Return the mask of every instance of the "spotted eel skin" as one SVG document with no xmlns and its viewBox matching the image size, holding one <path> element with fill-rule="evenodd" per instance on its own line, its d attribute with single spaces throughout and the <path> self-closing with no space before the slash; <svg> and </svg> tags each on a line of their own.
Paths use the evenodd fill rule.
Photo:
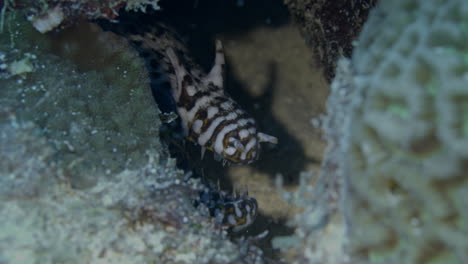
<svg viewBox="0 0 468 264">
<path fill-rule="evenodd" d="M 111 30 L 126 37 L 145 60 L 150 76 L 153 92 L 157 89 L 162 90 L 166 84 L 175 103 L 185 136 L 190 140 L 201 146 L 202 152 L 202 159 L 206 148 L 212 151 L 223 160 L 223 163 L 248 164 L 258 159 L 260 152 L 260 142 L 278 143 L 275 137 L 257 131 L 256 123 L 224 90 L 224 67 L 225 61 L 221 41 L 216 41 L 216 52 L 214 65 L 209 73 L 204 73 L 201 67 L 191 59 L 184 43 L 178 35 L 170 28 L 163 24 L 157 23 L 149 27 L 121 23 L 117 30 Z M 239 195 L 229 195 L 213 188 L 208 188 L 200 193 L 198 204 L 203 204 L 209 208 L 211 214 L 222 227 L 237 232 L 252 224 L 257 215 L 258 207 L 257 201 L 246 193 Z"/>
<path fill-rule="evenodd" d="M 249 197 L 247 191 L 240 195 L 234 194 L 235 195 L 230 195 L 225 192 L 209 187 L 199 193 L 200 198 L 194 205 L 204 204 L 209 209 L 211 216 L 215 218 L 217 224 L 224 228 L 237 232 L 242 230 L 251 225 L 257 217 L 258 209 L 258 204 L 255 198 Z"/>
<path fill-rule="evenodd" d="M 206 149 L 211 150 L 226 163 L 241 164 L 248 164 L 258 159 L 260 152 L 260 142 L 278 143 L 277 138 L 257 131 L 256 121 L 239 106 L 224 90 L 224 67 L 225 61 L 221 41 L 216 41 L 216 53 L 214 65 L 209 73 L 205 74 L 202 69 L 189 58 L 187 51 L 182 42 L 172 34 L 169 28 L 153 28 L 152 31 L 139 34 L 132 34 L 128 36 L 134 45 L 149 57 L 151 72 L 157 75 L 164 71 L 169 80 L 172 97 L 175 101 L 178 114 L 180 118 L 185 136 L 190 140 L 201 146 L 202 159 Z"/>
</svg>

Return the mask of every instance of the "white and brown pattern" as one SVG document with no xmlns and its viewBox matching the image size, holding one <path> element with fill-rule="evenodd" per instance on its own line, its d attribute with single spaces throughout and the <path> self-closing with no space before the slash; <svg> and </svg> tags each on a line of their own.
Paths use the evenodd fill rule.
<svg viewBox="0 0 468 264">
<path fill-rule="evenodd" d="M 150 28 L 141 24 L 133 23 L 120 23 L 119 26 L 106 26 L 115 32 L 128 38 L 146 62 L 151 81 L 151 86 L 155 99 L 159 94 L 163 98 L 173 97 L 181 122 L 185 136 L 190 140 L 201 146 L 202 152 L 202 158 L 206 149 L 213 151 L 216 157 L 220 157 L 225 162 L 243 164 L 248 164 L 258 159 L 260 152 L 260 143 L 267 142 L 277 144 L 278 140 L 274 137 L 257 131 L 255 120 L 244 111 L 224 90 L 224 68 L 225 60 L 220 40 L 216 42 L 216 53 L 214 66 L 208 74 L 204 74 L 200 67 L 192 61 L 182 40 L 171 29 L 160 23 L 151 24 Z M 236 232 L 244 229 L 253 223 L 258 213 L 258 205 L 256 199 L 248 196 L 247 190 L 241 195 L 228 195 L 220 190 L 208 187 L 207 190 L 201 192 L 198 204 L 205 204 L 209 209 L 211 214 L 222 227 Z M 160 91 L 170 91 L 171 95 L 167 96 Z M 162 100 L 164 104 L 173 100 Z"/>
<path fill-rule="evenodd" d="M 257 216 L 258 212 L 258 205 L 256 199 L 252 197 L 248 197 L 247 195 L 243 195 L 244 197 L 239 198 L 235 201 L 229 202 L 224 203 L 224 208 L 217 218 L 217 221 L 220 222 L 223 227 L 232 229 L 233 232 L 238 232 L 246 228 L 252 224 L 255 220 Z"/>
<path fill-rule="evenodd" d="M 277 144 L 277 138 L 257 131 L 255 120 L 242 109 L 224 90 L 224 72 L 225 60 L 221 41 L 216 41 L 216 53 L 214 65 L 209 73 L 204 74 L 200 67 L 192 61 L 182 40 L 168 27 L 162 24 L 157 24 L 148 31 L 130 24 L 125 34 L 147 62 L 153 86 L 159 86 L 170 83 L 171 94 L 176 104 L 177 111 L 180 117 L 185 136 L 190 140 L 201 146 L 203 156 L 206 149 L 213 151 L 216 157 L 220 158 L 226 163 L 248 164 L 258 159 L 260 152 L 260 142 L 268 142 Z"/>
<path fill-rule="evenodd" d="M 235 192 L 231 195 L 224 192 L 211 186 L 209 186 L 199 193 L 199 199 L 195 201 L 195 205 L 203 204 L 209 209 L 210 215 L 216 219 L 216 223 L 223 228 L 229 230 L 236 232 L 243 230 L 252 224 L 255 220 L 258 214 L 258 204 L 255 198 L 249 196 L 247 189 L 240 195 Z"/>
<path fill-rule="evenodd" d="M 188 138 L 202 147 L 202 157 L 206 149 L 212 150 L 226 162 L 246 164 L 255 161 L 260 154 L 260 142 L 278 143 L 276 138 L 257 131 L 255 120 L 248 115 L 233 99 L 224 92 L 223 85 L 223 77 L 225 60 L 221 42 L 217 40 L 215 62 L 213 67 L 207 75 L 200 78 L 187 71 L 171 47 L 166 48 L 166 53 L 173 67 L 176 77 L 172 79 L 173 95 L 177 103 L 177 109 L 182 121 L 185 132 Z"/>
</svg>

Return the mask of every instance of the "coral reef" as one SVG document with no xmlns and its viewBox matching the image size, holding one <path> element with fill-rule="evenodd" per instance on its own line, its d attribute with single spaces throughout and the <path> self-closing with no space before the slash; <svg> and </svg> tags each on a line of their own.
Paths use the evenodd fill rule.
<svg viewBox="0 0 468 264">
<path fill-rule="evenodd" d="M 192 205 L 201 188 L 197 180 L 188 181 L 176 167 L 159 138 L 160 119 L 148 88 L 149 82 L 143 63 L 136 53 L 128 49 L 127 42 L 110 33 L 104 33 L 88 23 L 50 36 L 41 35 L 14 11 L 3 20 L 7 33 L 0 35 L 0 176 L 0 263 L 94 262 L 99 263 L 149 263 L 153 262 L 216 263 L 262 262 L 262 252 L 245 240 L 230 242 L 209 216 L 209 209 L 203 206 L 196 208 Z M 410 0 L 381 2 L 372 12 L 357 42 L 351 58 L 339 60 L 328 103 L 328 113 L 322 123 L 328 144 L 319 175 L 303 173 L 297 193 L 282 192 L 287 199 L 303 209 L 290 223 L 295 229 L 294 235 L 274 238 L 274 246 L 282 250 L 287 263 L 464 263 L 468 257 L 467 227 L 468 155 L 468 36 L 468 2 L 461 0 Z"/>
<path fill-rule="evenodd" d="M 0 193 L 2 200 L 0 211 L 2 222 L 0 232 L 0 260 L 4 263 L 165 263 L 172 261 L 179 263 L 225 263 L 234 262 L 241 255 L 238 247 L 215 232 L 212 223 L 206 220 L 206 214 L 194 209 L 187 194 L 193 191 L 191 186 L 177 182 L 178 174 L 173 161 L 161 159 L 157 153 L 150 153 L 148 164 L 137 170 L 126 170 L 118 174 L 110 181 L 103 177 L 99 178 L 98 184 L 85 191 L 72 188 L 61 175 L 60 168 L 49 164 L 54 153 L 47 141 L 41 134 L 41 130 L 31 122 L 25 123 L 14 121 L 2 123 L 0 144 L 2 161 L 0 175 L 1 188 Z"/>
<path fill-rule="evenodd" d="M 107 0 L 103 1 L 89 0 L 42 0 L 38 1 L 34 0 L 5 0 L 0 2 L 1 13 L 0 22 L 0 29 L 3 29 L 5 12 L 10 9 L 24 9 L 27 13 L 28 19 L 39 32 L 44 33 L 52 30 L 60 25 L 64 27 L 75 23 L 80 20 L 88 19 L 89 20 L 102 18 L 112 20 L 118 16 L 118 11 L 122 8 L 133 11 L 140 11 L 145 12 L 148 7 L 155 10 L 159 9 L 158 0 Z"/>
<path fill-rule="evenodd" d="M 176 167 L 159 138 L 158 130 L 161 124 L 156 106 L 152 98 L 144 65 L 136 53 L 128 49 L 127 42 L 111 33 L 103 33 L 96 27 L 86 23 L 57 34 L 41 35 L 18 12 L 10 12 L 5 20 L 6 30 L 1 36 L 0 49 L 0 173 L 0 263 L 262 263 L 262 252 L 247 241 L 231 242 L 210 217 L 208 207 L 195 208 L 192 203 L 198 196 L 201 186 L 197 180 L 188 180 Z"/>
<path fill-rule="evenodd" d="M 47 176 L 51 174 L 51 169 L 48 165 L 48 161 L 53 151 L 47 144 L 46 140 L 40 136 L 41 132 L 32 122 L 19 123 L 17 122 L 12 110 L 2 106 L 0 110 L 0 118 L 2 122 L 0 125 L 0 150 L 0 176 L 0 196 L 2 201 L 14 198 L 29 199 L 38 195 L 38 193 L 45 192 L 51 181 L 51 177 Z M 5 123 L 8 119 L 12 119 L 10 124 Z"/>
<path fill-rule="evenodd" d="M 346 0 L 338 1 L 316 0 L 284 0 L 295 20 L 301 27 L 301 31 L 307 42 L 315 51 L 319 62 L 324 68 L 324 73 L 327 80 L 331 81 L 335 75 L 336 61 L 341 56 L 351 57 L 352 47 L 352 43 L 357 37 L 363 25 L 367 18 L 369 10 L 374 6 L 377 0 Z"/>
<path fill-rule="evenodd" d="M 344 161 L 348 169 L 347 181 L 350 186 L 343 207 L 350 224 L 350 249 L 354 254 L 377 263 L 464 263 L 468 258 L 468 216 L 466 212 L 468 184 L 468 118 L 467 106 L 468 90 L 466 85 L 468 78 L 468 2 L 459 0 L 443 1 L 384 1 L 371 13 L 368 23 L 364 28 L 352 57 L 353 81 L 359 95 L 355 99 L 347 139 L 347 156 Z"/>
<path fill-rule="evenodd" d="M 328 102 L 328 112 L 323 124 L 328 144 L 320 175 L 313 184 L 315 188 L 307 191 L 309 184 L 303 182 L 298 193 L 284 195 L 305 209 L 292 223 L 296 228 L 295 236 L 275 238 L 274 245 L 284 250 L 291 263 L 465 263 L 468 258 L 468 216 L 466 212 L 468 184 L 467 161 L 468 137 L 467 100 L 468 92 L 466 85 L 468 78 L 468 2 L 459 0 L 445 1 L 411 1 L 382 1 L 370 14 L 368 22 L 363 29 L 351 59 L 340 59 Z"/>
<path fill-rule="evenodd" d="M 3 104 L 15 109 L 18 116 L 23 119 L 34 120 L 37 125 L 43 129 L 49 141 L 60 154 L 59 162 L 75 187 L 93 186 L 95 179 L 89 175 L 104 172 L 108 175 L 119 172 L 126 168 L 135 168 L 145 163 L 145 149 L 159 147 L 158 134 L 158 110 L 152 99 L 150 91 L 141 87 L 147 87 L 149 81 L 144 70 L 144 64 L 135 52 L 129 50 L 125 41 L 109 33 L 101 33 L 96 26 L 85 24 L 69 32 L 65 31 L 51 39 L 34 32 L 29 26 L 29 33 L 24 28 L 28 24 L 24 24 L 13 29 L 12 44 L 16 47 L 11 50 L 9 42 L 1 42 L 0 49 L 7 57 L 5 64 L 11 65 L 15 62 L 27 59 L 28 73 L 14 73 L 17 75 L 2 81 L 1 99 Z M 53 50 L 63 57 L 43 55 L 47 50 Z M 77 68 L 64 58 L 72 59 L 76 62 Z M 27 40 L 33 35 L 34 41 Z"/>
</svg>

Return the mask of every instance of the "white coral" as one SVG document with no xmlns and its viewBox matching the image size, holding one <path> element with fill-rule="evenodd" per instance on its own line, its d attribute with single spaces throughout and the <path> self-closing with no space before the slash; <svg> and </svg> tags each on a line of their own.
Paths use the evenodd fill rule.
<svg viewBox="0 0 468 264">
<path fill-rule="evenodd" d="M 55 7 L 55 8 L 48 10 L 45 14 L 35 17 L 32 18 L 32 24 L 39 32 L 44 33 L 48 32 L 57 27 L 62 22 L 64 18 L 64 14 L 62 10 L 63 9 L 58 6 Z"/>
</svg>

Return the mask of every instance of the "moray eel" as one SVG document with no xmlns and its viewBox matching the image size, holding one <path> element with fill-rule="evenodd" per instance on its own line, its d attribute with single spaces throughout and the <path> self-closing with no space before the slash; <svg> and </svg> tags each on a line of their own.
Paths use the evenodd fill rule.
<svg viewBox="0 0 468 264">
<path fill-rule="evenodd" d="M 202 158 L 206 149 L 213 151 L 216 157 L 222 159 L 223 163 L 248 164 L 259 158 L 261 148 L 260 143 L 265 142 L 278 144 L 277 138 L 258 131 L 256 121 L 237 103 L 224 91 L 224 71 L 225 59 L 221 42 L 216 40 L 216 51 L 213 68 L 206 74 L 201 67 L 193 61 L 182 38 L 169 27 L 164 24 L 142 21 L 138 23 L 134 21 L 129 23 L 118 23 L 110 25 L 101 25 L 105 29 L 110 30 L 127 38 L 145 60 L 151 81 L 151 87 L 156 99 L 166 96 L 162 95 L 167 90 L 175 104 L 175 108 L 180 118 L 183 131 L 187 139 L 201 146 Z M 253 223 L 258 213 L 258 204 L 254 197 L 249 197 L 247 191 L 240 195 L 228 195 L 224 192 L 207 187 L 201 194 L 197 204 L 203 204 L 208 207 L 210 213 L 223 228 L 236 232 L 244 229 Z M 159 108 L 166 102 L 158 102 Z"/>
<path fill-rule="evenodd" d="M 203 157 L 206 149 L 213 151 L 224 163 L 243 164 L 249 164 L 259 158 L 261 148 L 260 143 L 265 142 L 277 144 L 277 138 L 258 131 L 256 121 L 237 103 L 224 91 L 224 71 L 225 59 L 221 42 L 216 40 L 216 52 L 214 64 L 209 73 L 204 73 L 201 67 L 192 60 L 182 39 L 170 28 L 163 24 L 157 23 L 147 28 L 143 26 L 137 27 L 133 24 L 131 28 L 124 30 L 124 34 L 145 59 L 151 76 L 152 85 L 161 87 L 165 84 L 169 84 L 170 93 L 176 104 L 176 108 L 181 121 L 184 134 L 187 139 L 201 146 L 201 156 Z"/>
<path fill-rule="evenodd" d="M 256 219 L 258 212 L 258 205 L 256 199 L 248 196 L 248 192 L 246 191 L 240 195 L 229 195 L 224 192 L 210 188 L 208 188 L 200 192 L 198 200 L 195 205 L 204 204 L 209 209 L 211 216 L 216 219 L 216 223 L 223 228 L 237 232 L 242 230 L 251 225 Z"/>
</svg>

